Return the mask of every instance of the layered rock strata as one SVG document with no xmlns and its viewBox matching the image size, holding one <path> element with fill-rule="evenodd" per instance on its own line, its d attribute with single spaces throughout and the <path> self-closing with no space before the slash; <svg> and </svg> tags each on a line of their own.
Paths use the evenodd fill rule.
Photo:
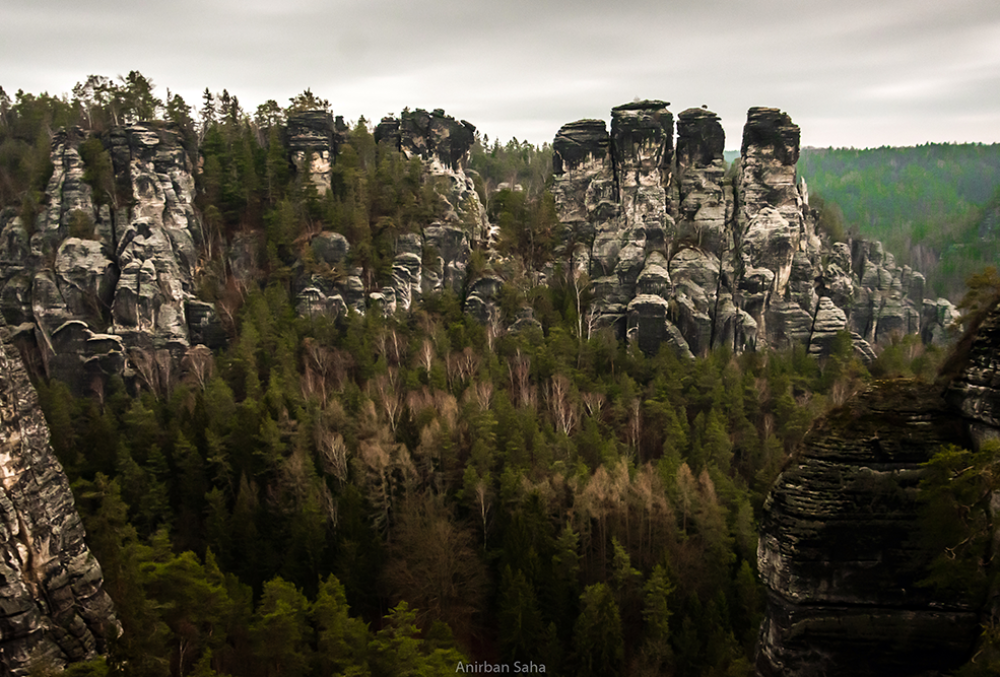
<svg viewBox="0 0 1000 677">
<path fill-rule="evenodd" d="M 991 311 L 978 327 L 968 347 L 963 367 L 957 376 L 950 382 L 946 394 L 947 399 L 966 421 L 972 441 L 978 445 L 987 440 L 1000 438 L 1000 305 Z"/>
<path fill-rule="evenodd" d="M 85 535 L 67 480 L 49 444 L 49 432 L 37 400 L 16 348 L 11 344 L 9 328 L 0 319 L 0 664 L 7 675 L 26 675 L 32 665 L 47 664 L 57 668 L 71 662 L 86 659 L 106 650 L 106 641 L 119 631 L 112 602 L 102 587 L 102 569 L 85 544 Z"/>
<path fill-rule="evenodd" d="M 554 197 L 566 234 L 563 261 L 588 277 L 595 297 L 588 327 L 609 327 L 653 353 L 665 341 L 682 355 L 699 355 L 719 345 L 741 350 L 806 343 L 811 353 L 824 354 L 839 331 L 851 331 L 857 351 L 870 360 L 873 346 L 901 333 L 919 332 L 927 342 L 945 342 L 956 311 L 945 299 L 923 299 L 923 276 L 896 261 L 876 242 L 830 243 L 817 231 L 804 182 L 797 178 L 798 128 L 779 110 L 754 107 L 748 114 L 739 171 L 728 170 L 722 156 L 726 141 L 717 115 L 701 107 L 677 115 L 676 144 L 673 115 L 663 101 L 639 101 L 614 108 L 610 124 L 588 119 L 565 125 L 554 138 Z M 174 127 L 152 123 L 113 128 L 99 138 L 112 173 L 111 184 L 97 182 L 80 149 L 92 140 L 78 129 L 56 133 L 52 145 L 53 173 L 36 223 L 25 224 L 13 209 L 0 211 L 0 311 L 21 338 L 34 337 L 43 374 L 67 381 L 78 394 L 100 389 L 110 373 L 152 386 L 168 381 L 186 350 L 199 343 L 220 347 L 226 338 L 213 307 L 194 298 L 194 277 L 205 240 L 195 204 L 194 165 Z M 376 140 L 419 162 L 424 180 L 433 181 L 443 216 L 419 232 L 399 235 L 390 279 L 363 280 L 346 239 L 334 233 L 319 233 L 310 244 L 317 264 L 297 267 L 294 283 L 300 313 L 335 315 L 376 306 L 386 312 L 411 308 L 423 294 L 447 289 L 463 296 L 471 315 L 496 323 L 497 279 L 466 280 L 472 249 L 482 244 L 488 253 L 495 237 L 466 166 L 476 128 L 439 111 L 415 110 L 382 120 L 375 130 Z M 291 114 L 286 131 L 291 166 L 321 194 L 328 189 L 339 151 L 348 138 L 344 121 L 322 110 Z M 239 285 L 259 281 L 260 233 L 240 233 L 225 245 L 228 268 Z"/>
<path fill-rule="evenodd" d="M 732 214 L 727 212 L 733 205 L 732 184 L 725 180 L 726 166 L 723 158 L 725 135 L 718 115 L 704 109 L 687 109 L 678 116 L 677 165 L 677 185 L 679 192 L 679 202 L 675 236 L 677 240 L 691 243 L 711 251 L 720 251 L 727 242 L 726 224 L 732 220 Z"/>
<path fill-rule="evenodd" d="M 895 262 L 876 242 L 832 243 L 818 232 L 805 184 L 795 173 L 799 152 L 799 129 L 784 112 L 770 108 L 751 108 L 746 122 L 738 171 L 728 171 L 723 158 L 725 138 L 718 116 L 707 109 L 687 109 L 678 116 L 676 154 L 673 139 L 673 117 L 663 101 L 639 101 L 612 109 L 610 134 L 602 120 L 583 120 L 563 126 L 553 142 L 555 181 L 552 189 L 561 221 L 575 247 L 573 261 L 584 261 L 594 288 L 598 325 L 615 327 L 618 334 L 641 338 L 642 349 L 654 352 L 666 340 L 682 354 L 703 354 L 712 347 L 724 345 L 738 351 L 803 343 L 815 354 L 827 353 L 837 332 L 850 331 L 858 354 L 869 360 L 874 354 L 871 346 L 900 334 L 920 332 L 928 341 L 946 342 L 953 314 L 938 301 L 923 299 L 923 275 Z"/>
<path fill-rule="evenodd" d="M 561 221 L 576 241 L 586 243 L 591 254 L 598 233 L 613 233 L 617 232 L 620 209 L 612 160 L 610 154 L 610 136 L 605 122 L 600 120 L 582 120 L 562 126 L 553 144 L 553 159 L 555 174 L 563 179 L 554 183 L 552 192 L 559 211 Z M 606 267 L 601 267 L 599 277 L 606 278 L 612 288 L 617 286 L 616 280 L 608 275 Z M 598 272 L 595 264 L 592 268 L 592 275 Z"/>
<path fill-rule="evenodd" d="M 920 584 L 934 555 L 920 540 L 922 525 L 918 487 L 924 464 L 944 444 L 962 444 L 966 439 L 961 420 L 950 411 L 936 386 L 909 382 L 881 382 L 823 420 L 805 440 L 789 468 L 781 474 L 765 501 L 758 552 L 758 568 L 768 592 L 768 611 L 761 630 L 757 668 L 761 676 L 927 675 L 954 668 L 966 660 L 978 634 L 982 602 Z"/>
<path fill-rule="evenodd" d="M 919 486 L 925 463 L 945 444 L 973 448 L 1000 435 L 1000 306 L 995 306 L 971 336 L 964 338 L 951 362 L 955 373 L 946 386 L 882 380 L 822 420 L 806 438 L 788 467 L 778 478 L 764 503 L 757 564 L 768 593 L 768 608 L 760 636 L 757 667 L 759 676 L 866 675 L 932 676 L 945 674 L 967 661 L 984 624 L 995 622 L 996 590 L 975 597 L 971 591 L 942 590 L 922 582 L 930 573 L 929 564 L 942 553 L 933 551 L 921 534 L 928 528 Z"/>
<path fill-rule="evenodd" d="M 100 392 L 110 375 L 117 374 L 142 387 L 161 388 L 175 378 L 185 352 L 198 343 L 220 348 L 227 340 L 213 305 L 195 298 L 195 275 L 205 243 L 201 218 L 195 208 L 195 165 L 183 146 L 181 133 L 169 124 L 145 123 L 113 128 L 98 138 L 76 129 L 56 132 L 50 149 L 54 170 L 46 189 L 44 206 L 34 223 L 25 224 L 14 209 L 0 210 L 0 312 L 15 328 L 20 341 L 29 340 L 39 352 L 41 375 L 63 379 L 77 394 Z M 416 110 L 380 124 L 375 135 L 421 165 L 424 180 L 434 182 L 442 217 L 420 232 L 400 235 L 391 277 L 374 288 L 351 263 L 350 246 L 343 236 L 325 231 L 310 242 L 317 269 L 299 270 L 295 282 L 300 313 L 335 315 L 376 307 L 387 313 L 411 307 L 424 293 L 448 289 L 458 295 L 474 287 L 465 274 L 475 242 L 489 243 L 493 235 L 466 165 L 476 128 L 437 111 Z M 331 171 L 348 136 L 343 120 L 324 111 L 305 111 L 290 115 L 286 132 L 290 166 L 321 195 L 330 188 Z M 225 259 L 236 283 L 249 286 L 259 281 L 260 233 L 240 233 L 226 244 Z M 489 306 L 486 316 L 496 314 L 493 296 L 477 300 Z M 107 176 L 94 182 L 104 168 L 87 165 L 106 162 Z"/>
<path fill-rule="evenodd" d="M 331 188 L 331 168 L 339 148 L 339 138 L 335 131 L 335 123 L 332 114 L 323 110 L 311 110 L 296 113 L 289 116 L 287 126 L 288 146 L 292 162 L 300 176 L 305 177 L 322 194 Z"/>
</svg>

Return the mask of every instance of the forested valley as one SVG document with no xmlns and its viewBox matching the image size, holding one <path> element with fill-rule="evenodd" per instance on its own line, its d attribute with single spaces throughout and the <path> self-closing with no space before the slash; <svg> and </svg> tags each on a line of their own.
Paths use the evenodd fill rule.
<svg viewBox="0 0 1000 677">
<path fill-rule="evenodd" d="M 36 382 L 56 453 L 67 474 L 123 630 L 105 657 L 68 668 L 64 675 L 245 676 L 454 674 L 460 662 L 535 664 L 551 675 L 752 675 L 753 652 L 765 599 L 756 572 L 756 522 L 767 490 L 815 419 L 878 377 L 935 378 L 943 353 L 910 335 L 883 348 L 876 363 L 861 364 L 846 333 L 831 356 L 817 359 L 802 349 L 771 353 L 715 351 L 694 361 L 678 359 L 668 347 L 650 356 L 602 331 L 581 332 L 581 291 L 558 268 L 559 225 L 547 187 L 552 165 L 550 146 L 477 138 L 469 162 L 512 282 L 502 290 L 501 311 L 510 319 L 528 305 L 541 326 L 501 333 L 472 319 L 450 291 L 427 297 L 406 314 L 350 313 L 335 319 L 297 314 L 290 279 L 302 268 L 334 278 L 345 272 L 316 261 L 307 239 L 319 231 L 339 232 L 351 243 L 351 262 L 374 281 L 386 272 L 396 237 L 429 226 L 442 208 L 419 163 L 376 141 L 364 117 L 350 125 L 325 196 L 294 173 L 281 127 L 290 113 L 330 106 L 308 90 L 284 107 L 273 101 L 246 112 L 234 95 L 206 92 L 197 111 L 176 94 L 157 100 L 151 83 L 135 72 L 120 81 L 92 77 L 64 97 L 0 92 L 0 205 L 30 222 L 43 207 L 52 132 L 79 125 L 92 135 L 124 122 L 155 119 L 180 131 L 198 166 L 198 207 L 206 228 L 197 296 L 218 306 L 228 338 L 223 350 L 191 349 L 173 380 L 149 379 L 136 389 L 115 378 L 95 396 L 79 397 L 58 380 Z M 257 285 L 236 285 L 221 254 L 225 244 L 246 231 L 262 231 Z M 832 188 L 841 165 L 803 165 L 802 173 L 863 232 L 881 211 L 855 205 Z M 86 141 L 80 149 L 94 193 L 106 204 L 124 200 L 101 142 Z M 986 263 L 985 253 L 949 257 L 936 248 L 943 294 L 971 270 L 948 267 L 948 261 Z M 947 234 L 972 227 L 984 198 L 957 198 L 966 214 Z M 550 263 L 557 269 L 546 284 L 533 284 L 522 270 Z M 929 219 L 904 237 L 942 246 Z M 469 276 L 491 265 L 478 241 Z M 899 210 L 887 216 L 898 229 L 912 218 Z M 77 233 L 86 238 L 94 226 L 81 219 Z M 915 266 L 923 250 L 910 246 Z"/>
<path fill-rule="evenodd" d="M 813 194 L 811 201 L 827 213 L 829 223 L 836 223 L 838 231 L 845 234 L 849 231 L 880 240 L 902 262 L 926 274 L 930 292 L 958 301 L 964 291 L 966 277 L 987 266 L 995 266 L 1000 226 L 1000 144 L 948 144 L 932 143 L 908 148 L 841 149 L 803 148 L 799 167 Z"/>
</svg>

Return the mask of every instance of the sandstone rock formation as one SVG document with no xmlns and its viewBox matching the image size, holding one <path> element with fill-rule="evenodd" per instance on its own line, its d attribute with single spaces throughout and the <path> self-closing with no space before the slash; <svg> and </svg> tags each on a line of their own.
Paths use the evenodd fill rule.
<svg viewBox="0 0 1000 677">
<path fill-rule="evenodd" d="M 47 205 L 34 224 L 26 224 L 10 211 L 0 214 L 0 311 L 9 322 L 32 328 L 46 374 L 66 381 L 78 394 L 100 387 L 109 374 L 138 375 L 134 358 L 148 363 L 175 364 L 192 342 L 192 332 L 220 344 L 220 327 L 210 304 L 197 307 L 197 328 L 189 327 L 188 312 L 194 299 L 194 276 L 203 236 L 200 217 L 195 210 L 194 166 L 183 146 L 180 133 L 170 125 L 148 123 L 113 128 L 100 137 L 105 159 L 112 169 L 114 186 L 101 186 L 99 195 L 85 178 L 87 169 L 79 151 L 86 136 L 78 129 L 55 133 L 51 154 L 54 170 L 46 190 Z"/>
<path fill-rule="evenodd" d="M 717 115 L 705 109 L 688 109 L 678 116 L 676 154 L 673 139 L 673 117 L 662 101 L 639 101 L 613 109 L 610 134 L 601 120 L 583 120 L 565 125 L 554 139 L 555 198 L 561 221 L 586 264 L 593 287 L 598 324 L 615 327 L 620 336 L 638 337 L 643 350 L 653 352 L 666 340 L 683 354 L 701 354 L 720 344 L 738 350 L 806 344 L 811 353 L 824 354 L 839 331 L 851 331 L 856 349 L 867 360 L 874 355 L 871 345 L 889 340 L 893 335 L 919 332 L 929 341 L 946 342 L 952 313 L 923 297 L 923 275 L 896 263 L 877 242 L 833 243 L 817 230 L 805 183 L 796 175 L 800 131 L 785 113 L 772 108 L 751 108 L 745 125 L 739 170 L 728 173 L 722 156 L 726 139 Z"/>
<path fill-rule="evenodd" d="M 728 239 L 726 224 L 732 220 L 732 214 L 726 212 L 733 205 L 732 184 L 725 181 L 726 168 L 723 159 L 725 136 L 718 115 L 704 109 L 687 109 L 678 116 L 677 163 L 677 186 L 679 193 L 678 215 L 675 236 L 678 240 L 691 242 L 710 251 L 720 251 Z"/>
<path fill-rule="evenodd" d="M 768 591 L 768 610 L 760 635 L 757 668 L 761 676 L 852 675 L 941 675 L 965 662 L 997 601 L 921 584 L 935 555 L 921 535 L 924 528 L 918 484 L 927 471 L 921 466 L 946 443 L 972 448 L 1000 434 L 1000 305 L 992 310 L 954 358 L 956 374 L 946 386 L 902 381 L 881 381 L 826 417 L 811 432 L 767 496 L 760 528 L 757 566 Z"/>
<path fill-rule="evenodd" d="M 488 242 L 491 237 L 483 207 L 465 166 L 475 138 L 475 127 L 468 122 L 455 120 L 440 110 L 429 112 L 418 109 L 404 112 L 399 119 L 387 116 L 375 127 L 375 140 L 420 161 L 424 179 L 435 181 L 444 216 L 423 229 L 423 233 L 403 233 L 397 239 L 391 280 L 383 280 L 380 289 L 367 291 L 359 272 L 348 265 L 350 245 L 342 235 L 321 232 L 310 242 L 317 260 L 330 267 L 340 269 L 346 274 L 334 280 L 316 273 L 301 281 L 298 293 L 298 308 L 300 313 L 338 315 L 350 308 L 362 313 L 371 305 L 386 313 L 410 309 L 422 294 L 446 289 L 460 295 L 466 285 L 466 271 L 475 241 Z M 302 133 L 301 137 L 316 157 L 336 158 L 337 149 L 315 135 Z M 328 176 L 330 168 L 309 169 L 308 175 L 321 187 L 323 176 Z M 319 112 L 310 112 L 307 121 Z"/>
<path fill-rule="evenodd" d="M 299 174 L 305 176 L 316 188 L 320 195 L 331 188 L 331 167 L 344 140 L 347 129 L 342 116 L 335 117 L 325 110 L 311 110 L 294 113 L 289 116 L 287 126 L 288 145 L 292 162 Z"/>
<path fill-rule="evenodd" d="M 611 327 L 618 336 L 634 338 L 649 353 L 666 341 L 682 355 L 699 355 L 722 344 L 737 351 L 804 343 L 812 353 L 824 354 L 839 331 L 851 332 L 858 353 L 870 360 L 873 345 L 900 333 L 919 332 L 927 342 L 945 342 L 955 311 L 945 299 L 923 299 L 923 276 L 897 263 L 876 241 L 831 242 L 817 230 L 805 183 L 797 176 L 798 128 L 779 110 L 758 107 L 749 111 L 738 172 L 724 163 L 725 137 L 717 115 L 702 108 L 685 110 L 675 118 L 664 101 L 637 101 L 612 110 L 610 128 L 599 119 L 566 124 L 555 137 L 553 196 L 566 233 L 564 258 L 589 279 L 594 297 L 588 328 Z M 80 149 L 92 141 L 79 129 L 57 132 L 52 143 L 53 172 L 37 222 L 26 225 L 13 209 L 0 210 L 0 311 L 21 337 L 34 336 L 43 373 L 67 381 L 78 394 L 100 388 L 110 373 L 152 386 L 166 381 L 187 350 L 200 342 L 218 348 L 226 339 L 214 307 L 195 298 L 195 276 L 205 240 L 195 202 L 195 164 L 182 145 L 180 133 L 169 124 L 147 123 L 112 128 L 99 139 L 113 172 L 113 187 L 95 185 Z M 449 290 L 462 296 L 471 315 L 497 323 L 496 265 L 483 280 L 467 279 L 473 249 L 481 245 L 490 258 L 495 237 L 466 166 L 476 128 L 443 112 L 418 110 L 381 120 L 374 137 L 414 161 L 439 196 L 441 217 L 419 232 L 399 235 L 389 279 L 364 281 L 343 235 L 318 232 L 309 243 L 315 264 L 299 264 L 293 269 L 296 304 L 301 313 L 335 315 L 377 307 L 386 312 L 409 309 L 426 293 Z M 291 165 L 304 183 L 325 194 L 348 131 L 342 119 L 323 110 L 290 114 L 285 132 Z M 240 232 L 225 244 L 228 272 L 244 287 L 260 281 L 261 233 Z"/>
<path fill-rule="evenodd" d="M 0 505 L 0 662 L 3 674 L 24 675 L 35 661 L 47 661 L 56 668 L 73 661 L 86 659 L 106 650 L 106 641 L 119 631 L 112 603 L 102 587 L 101 568 L 84 543 L 84 532 L 67 480 L 49 444 L 49 432 L 34 392 L 16 349 L 10 342 L 9 329 L 0 319 Z"/>
<path fill-rule="evenodd" d="M 976 330 L 968 349 L 962 369 L 950 383 L 946 395 L 947 399 L 966 421 L 973 442 L 980 445 L 984 440 L 1000 438 L 1000 306 L 988 314 Z"/>
<path fill-rule="evenodd" d="M 758 552 L 758 569 L 768 592 L 768 612 L 761 630 L 757 668 L 762 676 L 917 675 L 954 668 L 966 660 L 979 631 L 981 600 L 966 599 L 919 584 L 934 553 L 920 547 L 921 522 L 917 486 L 924 472 L 921 466 L 943 445 L 966 440 L 960 419 L 950 413 L 936 386 L 904 382 L 882 382 L 830 415 L 807 437 L 790 467 L 778 479 L 765 502 Z"/>
</svg>

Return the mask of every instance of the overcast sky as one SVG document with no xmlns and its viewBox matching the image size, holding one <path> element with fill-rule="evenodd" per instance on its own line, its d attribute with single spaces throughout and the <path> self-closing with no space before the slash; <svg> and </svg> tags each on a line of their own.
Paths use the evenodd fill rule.
<svg viewBox="0 0 1000 677">
<path fill-rule="evenodd" d="M 15 91 L 64 93 L 91 74 L 114 76 L 136 69 L 155 82 L 162 97 L 167 86 L 196 105 L 204 88 L 236 94 L 247 111 L 271 97 L 281 104 L 307 87 L 330 101 L 334 112 L 355 121 L 361 114 L 372 120 L 408 107 L 439 108 L 469 121 L 492 138 L 550 142 L 561 124 L 583 118 L 609 119 L 610 107 L 641 97 L 668 100 L 674 113 L 704 104 L 722 116 L 729 148 L 738 148 L 748 107 L 761 105 L 782 108 L 802 129 L 802 145 L 863 147 L 941 142 L 1000 142 L 1000 2 L 996 0 L 585 0 L 233 0 L 0 0 L 0 84 L 12 97 Z"/>
</svg>

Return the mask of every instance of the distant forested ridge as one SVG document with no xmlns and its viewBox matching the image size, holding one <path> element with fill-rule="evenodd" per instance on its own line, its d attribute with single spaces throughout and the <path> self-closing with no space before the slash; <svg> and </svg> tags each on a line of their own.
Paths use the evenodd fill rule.
<svg viewBox="0 0 1000 677">
<path fill-rule="evenodd" d="M 883 147 L 872 149 L 803 148 L 799 160 L 799 174 L 807 181 L 810 193 L 838 206 L 847 225 L 865 237 L 879 239 L 899 262 L 911 265 L 927 275 L 930 291 L 956 299 L 961 295 L 966 277 L 985 266 L 998 264 L 997 245 L 1000 232 L 997 215 L 1000 204 L 1000 144 L 946 144 L 932 143 L 913 147 Z"/>
</svg>

